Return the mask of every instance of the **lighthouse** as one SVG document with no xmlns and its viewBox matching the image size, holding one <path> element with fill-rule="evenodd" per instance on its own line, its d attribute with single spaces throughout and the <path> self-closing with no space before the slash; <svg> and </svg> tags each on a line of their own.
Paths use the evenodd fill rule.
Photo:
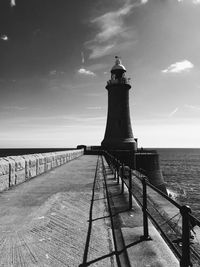
<svg viewBox="0 0 200 267">
<path fill-rule="evenodd" d="M 119 57 L 115 57 L 115 63 L 111 70 L 111 79 L 107 83 L 106 88 L 108 92 L 108 104 L 107 121 L 105 133 L 103 141 L 101 143 L 101 147 L 106 150 L 110 152 L 113 156 L 117 158 L 126 165 L 132 168 L 140 171 L 143 170 L 144 174 L 149 178 L 149 182 L 166 194 L 167 193 L 159 162 L 159 156 L 156 150 L 149 150 L 137 149 L 137 144 L 136 140 L 133 135 L 131 124 L 129 104 L 129 90 L 131 89 L 130 80 L 126 76 L 126 68 L 123 66 Z"/>
<path fill-rule="evenodd" d="M 130 79 L 126 77 L 126 68 L 122 64 L 120 59 L 116 55 L 115 59 L 115 63 L 111 70 L 111 79 L 107 83 L 106 88 L 108 92 L 108 104 L 107 121 L 104 139 L 101 144 L 102 147 L 108 150 L 132 150 L 132 151 L 136 150 L 136 143 L 133 134 L 131 124 L 129 104 L 129 91 L 131 88 Z"/>
</svg>

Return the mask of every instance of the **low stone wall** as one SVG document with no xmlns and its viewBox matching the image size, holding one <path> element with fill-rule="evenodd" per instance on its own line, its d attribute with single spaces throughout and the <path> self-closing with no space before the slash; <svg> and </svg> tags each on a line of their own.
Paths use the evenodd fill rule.
<svg viewBox="0 0 200 267">
<path fill-rule="evenodd" d="M 61 151 L 45 153 L 37 154 L 22 155 L 18 156 L 12 156 L 4 157 L 0 158 L 0 192 L 8 189 L 11 187 L 21 183 L 32 178 L 48 171 L 54 168 L 64 164 L 74 159 L 83 155 L 85 151 L 82 149 L 75 150 Z"/>
</svg>

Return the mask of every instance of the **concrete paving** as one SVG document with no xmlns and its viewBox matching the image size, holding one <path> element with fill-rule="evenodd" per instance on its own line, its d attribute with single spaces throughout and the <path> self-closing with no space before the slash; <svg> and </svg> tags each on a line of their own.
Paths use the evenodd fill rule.
<svg viewBox="0 0 200 267">
<path fill-rule="evenodd" d="M 28 181 L 0 194 L 0 266 L 51 266 L 55 267 L 64 266 L 103 266 L 107 267 L 124 266 L 167 266 L 174 267 L 179 266 L 178 261 L 152 225 L 150 227 L 150 234 L 153 240 L 141 242 L 140 237 L 142 233 L 142 213 L 140 208 L 134 200 L 133 210 L 128 210 L 127 192 L 121 195 L 120 188 L 105 162 L 106 172 L 106 179 L 108 187 L 108 200 L 106 195 L 104 176 L 102 170 L 102 160 L 96 156 L 85 155 L 51 171 Z M 108 212 L 109 208 L 108 201 L 109 200 L 112 218 Z"/>
<path fill-rule="evenodd" d="M 151 240 L 146 241 L 142 241 L 141 238 L 143 235 L 143 216 L 142 211 L 140 207 L 137 203 L 133 196 L 132 200 L 133 204 L 131 210 L 129 210 L 129 196 L 128 191 L 125 186 L 123 195 L 121 192 L 121 185 L 118 185 L 107 165 L 107 185 L 109 189 L 110 194 L 112 197 L 112 212 L 115 216 L 115 220 L 118 222 L 117 227 L 121 230 L 123 238 L 124 244 L 124 250 L 126 248 L 130 266 L 139 267 L 163 267 L 176 267 L 180 266 L 179 262 L 150 221 L 149 222 L 149 233 Z"/>
<path fill-rule="evenodd" d="M 111 253 L 113 251 L 111 234 L 104 217 L 108 216 L 105 203 L 103 187 L 99 179 L 98 173 L 95 175 L 97 160 L 97 156 L 83 156 L 51 171 L 35 178 L 12 189 L 0 194 L 0 266 L 51 266 L 55 267 L 60 266 L 78 266 L 82 263 L 91 262 L 91 266 L 114 266 L 114 259 Z M 93 207 L 91 209 L 91 202 L 93 185 L 95 186 Z"/>
</svg>

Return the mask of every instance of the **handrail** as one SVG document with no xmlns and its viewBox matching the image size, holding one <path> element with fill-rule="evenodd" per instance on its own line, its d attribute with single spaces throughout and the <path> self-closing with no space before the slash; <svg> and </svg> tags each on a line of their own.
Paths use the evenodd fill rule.
<svg viewBox="0 0 200 267">
<path fill-rule="evenodd" d="M 200 264 L 200 251 L 197 252 L 193 246 L 191 246 L 190 237 L 191 239 L 191 231 L 195 225 L 200 226 L 200 221 L 195 217 L 191 213 L 191 209 L 186 205 L 181 205 L 172 199 L 157 188 L 149 182 L 144 174 L 140 178 L 141 172 L 137 173 L 137 171 L 134 171 L 129 168 L 128 180 L 125 182 L 125 166 L 117 159 L 106 151 L 102 151 L 113 173 L 115 173 L 115 177 L 118 184 L 121 177 L 121 184 L 122 194 L 124 191 L 124 182 L 128 188 L 129 194 L 129 205 L 130 209 L 132 208 L 132 204 L 130 201 L 132 199 L 133 191 L 136 185 L 132 186 L 132 174 L 134 174 L 134 177 L 142 183 L 142 187 L 138 186 L 143 200 L 139 201 L 137 196 L 133 195 L 142 207 L 143 215 L 143 230 L 144 234 L 142 238 L 147 241 L 150 238 L 148 230 L 148 226 L 147 215 L 156 226 L 161 232 L 168 243 L 174 251 L 177 256 L 180 260 L 180 267 L 187 267 L 192 266 L 190 257 L 192 254 L 192 259 Z M 178 209 L 181 217 L 182 217 L 182 229 L 180 226 L 181 231 L 173 228 L 174 234 L 181 234 L 181 238 L 172 241 L 168 235 L 163 231 L 161 227 L 153 216 L 148 208 L 148 204 L 150 204 L 147 192 L 148 187 L 159 194 L 161 196 L 168 201 Z M 180 251 L 179 243 L 183 244 L 181 245 L 182 254 Z M 167 221 L 168 223 L 173 217 Z M 174 243 L 178 243 L 176 247 Z M 140 171 L 144 171 L 140 169 Z M 151 209 L 152 212 L 152 206 Z M 173 227 L 169 225 L 172 228 Z"/>
<path fill-rule="evenodd" d="M 147 185 L 163 197 L 174 205 L 178 208 L 180 209 L 181 207 L 181 205 L 177 203 L 177 202 L 172 199 L 167 195 L 161 191 L 161 190 L 157 188 L 153 185 L 148 182 L 148 179 L 146 182 Z M 136 178 L 140 180 L 141 182 L 142 180 L 142 178 L 138 176 L 136 175 L 138 174 L 134 174 Z"/>
<path fill-rule="evenodd" d="M 170 202 L 179 209 L 181 209 L 182 206 L 174 200 L 164 193 L 159 189 L 155 187 L 155 186 L 148 182 L 148 179 L 146 182 L 147 185 L 159 194 L 164 198 Z M 196 226 L 197 224 L 200 228 L 200 220 L 193 215 L 191 213 L 190 216 L 191 217 L 194 222 L 195 220 Z M 142 178 L 138 175 L 135 173 L 132 169 L 132 172 L 134 172 L 134 176 L 139 180 L 142 182 Z M 141 168 L 140 170 L 142 170 Z"/>
<path fill-rule="evenodd" d="M 159 225 L 156 220 L 155 220 L 153 216 L 151 216 L 151 215 L 148 211 L 148 215 L 155 225 L 160 230 L 162 235 L 167 242 L 169 243 L 171 242 L 169 238 L 165 233 L 165 230 L 164 232 L 160 226 L 159 228 Z M 181 258 L 181 254 L 180 252 L 172 242 L 170 245 L 175 252 L 178 257 Z"/>
</svg>

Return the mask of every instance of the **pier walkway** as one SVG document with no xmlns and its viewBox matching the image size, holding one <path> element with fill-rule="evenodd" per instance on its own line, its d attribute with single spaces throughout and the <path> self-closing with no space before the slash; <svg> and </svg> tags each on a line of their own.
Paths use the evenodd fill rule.
<svg viewBox="0 0 200 267">
<path fill-rule="evenodd" d="M 141 241 L 142 229 L 142 211 L 133 198 L 133 210 L 128 211 L 128 193 L 121 194 L 120 189 L 104 159 L 93 155 L 85 155 L 68 163 L 41 175 L 0 194 L 0 266 L 8 267 L 25 266 L 29 267 L 36 266 L 50 266 L 54 267 L 65 266 L 101 266 L 109 267 L 122 266 L 149 267 L 164 266 L 175 267 L 180 265 L 177 260 L 154 227 L 150 224 L 150 233 L 153 240 L 149 241 Z M 105 164 L 105 172 L 102 171 Z"/>
</svg>

